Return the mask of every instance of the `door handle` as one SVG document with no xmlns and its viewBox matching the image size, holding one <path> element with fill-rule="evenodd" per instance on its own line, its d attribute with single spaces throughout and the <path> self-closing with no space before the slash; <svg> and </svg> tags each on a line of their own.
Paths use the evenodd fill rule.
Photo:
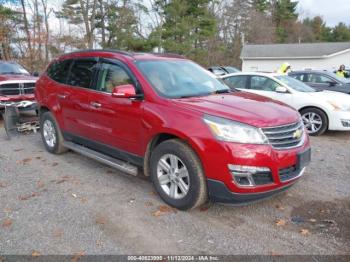
<svg viewBox="0 0 350 262">
<path fill-rule="evenodd" d="M 101 106 L 101 104 L 97 102 L 91 102 L 90 105 L 95 108 L 100 108 Z"/>
<path fill-rule="evenodd" d="M 57 94 L 57 96 L 59 99 L 63 99 L 67 98 L 68 95 L 64 94 Z"/>
</svg>

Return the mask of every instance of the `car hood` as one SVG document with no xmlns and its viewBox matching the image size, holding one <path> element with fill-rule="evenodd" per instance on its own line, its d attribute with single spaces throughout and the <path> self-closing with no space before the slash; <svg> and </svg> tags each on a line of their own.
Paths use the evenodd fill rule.
<svg viewBox="0 0 350 262">
<path fill-rule="evenodd" d="M 337 102 L 350 104 L 350 95 L 344 93 L 331 91 L 325 90 L 326 91 L 307 93 L 311 96 L 317 99 L 325 101 L 332 101 Z"/>
<path fill-rule="evenodd" d="M 283 125 L 297 122 L 300 118 L 299 113 L 290 107 L 280 102 L 261 96 L 245 92 L 235 92 L 235 93 L 219 95 L 213 95 L 209 96 L 180 99 L 173 100 L 174 103 L 182 107 L 184 107 L 201 112 L 205 114 L 217 116 L 225 118 L 258 127 L 267 127 Z"/>
<path fill-rule="evenodd" d="M 29 81 L 27 80 L 37 81 L 37 79 L 39 78 L 28 75 L 17 75 L 7 74 L 3 74 L 5 75 L 0 75 L 0 81 L 17 81 L 17 80 L 19 81 L 24 80 Z"/>
<path fill-rule="evenodd" d="M 342 90 L 349 91 L 350 93 L 350 83 L 343 83 L 337 87 L 341 88 Z"/>
</svg>

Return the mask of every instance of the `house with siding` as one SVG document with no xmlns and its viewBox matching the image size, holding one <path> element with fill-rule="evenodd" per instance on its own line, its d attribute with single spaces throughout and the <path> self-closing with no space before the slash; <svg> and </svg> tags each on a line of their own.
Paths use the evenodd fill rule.
<svg viewBox="0 0 350 262">
<path fill-rule="evenodd" d="M 259 45 L 247 44 L 243 46 L 241 54 L 242 66 L 242 71 L 261 71 L 274 72 L 280 67 L 282 63 L 286 62 L 290 63 L 293 70 L 303 70 L 307 69 L 322 70 L 333 70 L 338 69 L 341 64 L 345 64 L 346 66 L 350 66 L 350 42 L 343 42 L 341 43 L 313 43 L 291 44 L 267 44 Z"/>
</svg>

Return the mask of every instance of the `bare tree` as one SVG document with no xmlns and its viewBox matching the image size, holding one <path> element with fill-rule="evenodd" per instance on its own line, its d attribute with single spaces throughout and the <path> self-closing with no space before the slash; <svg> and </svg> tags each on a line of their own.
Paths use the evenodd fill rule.
<svg viewBox="0 0 350 262">
<path fill-rule="evenodd" d="M 45 37 L 45 61 L 44 59 L 45 65 L 48 63 L 49 59 L 49 48 L 50 34 L 49 17 L 51 13 L 54 10 L 48 10 L 48 0 L 41 0 L 41 1 L 43 8 L 43 12 L 45 27 L 46 34 Z"/>
<path fill-rule="evenodd" d="M 21 4 L 23 13 L 23 17 L 24 27 L 26 35 L 27 40 L 27 44 L 29 55 L 29 65 L 31 72 L 33 69 L 33 56 L 32 41 L 31 34 L 29 28 L 29 24 L 27 16 L 26 4 L 25 0 L 21 0 Z"/>
<path fill-rule="evenodd" d="M 70 23 L 78 26 L 82 24 L 84 25 L 85 34 L 86 42 L 88 48 L 93 48 L 94 43 L 95 39 L 95 35 L 94 32 L 96 28 L 96 17 L 98 4 L 98 0 L 64 0 L 63 7 L 61 11 L 61 16 L 66 18 Z"/>
<path fill-rule="evenodd" d="M 93 48 L 94 41 L 94 37 L 95 23 L 96 12 L 97 0 L 92 0 L 92 7 L 90 1 L 91 0 L 79 0 L 80 5 L 83 19 L 85 26 L 88 48 Z"/>
</svg>

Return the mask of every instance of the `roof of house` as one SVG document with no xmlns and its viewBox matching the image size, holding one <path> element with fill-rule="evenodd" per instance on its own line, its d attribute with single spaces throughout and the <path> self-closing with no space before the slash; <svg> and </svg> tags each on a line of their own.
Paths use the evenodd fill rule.
<svg viewBox="0 0 350 262">
<path fill-rule="evenodd" d="M 333 56 L 340 54 L 344 52 L 350 51 L 350 42 L 341 42 L 339 43 L 313 43 L 291 44 L 270 44 L 254 45 L 248 44 L 243 47 L 241 54 L 241 59 L 291 59 L 314 58 L 325 58 Z"/>
</svg>

